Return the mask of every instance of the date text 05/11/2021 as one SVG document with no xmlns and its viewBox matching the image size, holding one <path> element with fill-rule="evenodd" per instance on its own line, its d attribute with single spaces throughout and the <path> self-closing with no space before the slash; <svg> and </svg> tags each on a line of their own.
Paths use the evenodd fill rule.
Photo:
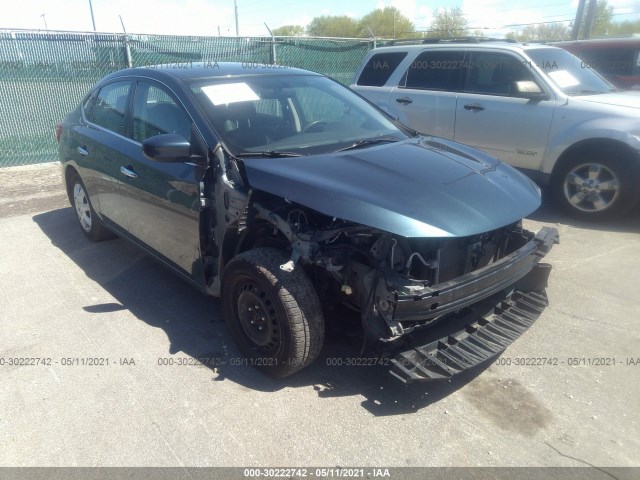
<svg viewBox="0 0 640 480">
<path fill-rule="evenodd" d="M 328 478 L 391 478 L 391 474 L 388 468 L 354 468 L 333 467 L 329 468 L 245 468 L 242 475 L 247 478 L 279 478 L 283 477 L 288 478 L 303 478 L 307 477 Z"/>
</svg>

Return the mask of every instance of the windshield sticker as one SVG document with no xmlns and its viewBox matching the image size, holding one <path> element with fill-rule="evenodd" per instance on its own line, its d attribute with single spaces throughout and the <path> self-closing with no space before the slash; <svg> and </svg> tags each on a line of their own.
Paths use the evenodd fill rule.
<svg viewBox="0 0 640 480">
<path fill-rule="evenodd" d="M 201 89 L 214 105 L 221 105 L 239 102 L 259 100 L 259 96 L 245 83 L 231 83 L 227 84 L 220 84 L 205 86 Z"/>
<path fill-rule="evenodd" d="M 560 71 L 548 72 L 548 75 L 559 87 L 564 88 L 575 86 L 580 84 L 579 80 L 576 79 L 572 74 L 565 70 L 558 70 Z"/>
</svg>

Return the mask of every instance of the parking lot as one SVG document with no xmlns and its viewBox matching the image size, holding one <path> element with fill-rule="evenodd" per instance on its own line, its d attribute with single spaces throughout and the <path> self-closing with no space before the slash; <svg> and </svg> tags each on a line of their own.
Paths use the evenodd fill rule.
<svg viewBox="0 0 640 480">
<path fill-rule="evenodd" d="M 486 466 L 597 466 L 602 468 L 640 466 L 640 294 L 640 214 L 605 225 L 580 224 L 556 215 L 549 204 L 525 223 L 532 230 L 548 224 L 559 228 L 560 242 L 546 259 L 553 266 L 548 293 L 550 304 L 538 321 L 496 361 L 448 381 L 402 385 L 381 366 L 346 366 L 360 353 L 361 339 L 329 331 L 319 360 L 293 377 L 275 381 L 243 364 L 225 328 L 218 300 L 206 297 L 122 239 L 93 244 L 82 235 L 63 191 L 57 163 L 0 169 L 0 379 L 0 466 Z M 193 359 L 214 359 L 205 367 Z"/>
</svg>

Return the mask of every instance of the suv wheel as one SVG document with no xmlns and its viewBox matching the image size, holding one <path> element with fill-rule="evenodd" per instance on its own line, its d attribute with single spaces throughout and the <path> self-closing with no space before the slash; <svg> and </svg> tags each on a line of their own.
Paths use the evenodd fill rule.
<svg viewBox="0 0 640 480">
<path fill-rule="evenodd" d="M 554 176 L 552 183 L 553 194 L 556 201 L 566 212 L 574 217 L 586 220 L 602 220 L 615 217 L 629 210 L 634 204 L 637 199 L 637 195 L 632 189 L 634 174 L 628 163 L 628 159 L 623 157 L 606 159 L 603 154 L 594 154 L 591 158 L 576 158 L 564 164 Z"/>
<path fill-rule="evenodd" d="M 248 364 L 276 377 L 284 377 L 294 373 L 311 363 L 318 355 L 322 346 L 324 334 L 324 322 L 319 300 L 311 282 L 300 266 L 289 272 L 279 268 L 290 259 L 284 252 L 269 248 L 259 248 L 239 254 L 226 267 L 222 281 L 222 296 L 224 316 L 232 337 L 241 352 L 248 360 Z"/>
<path fill-rule="evenodd" d="M 101 221 L 95 213 L 84 185 L 77 174 L 71 179 L 70 186 L 70 197 L 72 201 L 80 227 L 85 235 L 90 239 L 94 241 L 99 241 L 114 237 L 115 235 L 103 225 Z"/>
</svg>

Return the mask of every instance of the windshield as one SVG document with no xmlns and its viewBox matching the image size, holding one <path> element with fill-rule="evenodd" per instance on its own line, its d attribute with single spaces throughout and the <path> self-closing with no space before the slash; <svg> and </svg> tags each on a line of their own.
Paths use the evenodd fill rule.
<svg viewBox="0 0 640 480">
<path fill-rule="evenodd" d="M 541 48 L 528 50 L 525 52 L 531 59 L 546 75 L 551 81 L 567 95 L 584 95 L 606 93 L 617 90 L 586 63 L 567 51 L 559 48 Z"/>
<path fill-rule="evenodd" d="M 357 146 L 367 146 L 379 143 L 406 139 L 409 135 L 379 111 L 347 88 L 329 78 L 312 75 L 256 75 L 251 76 L 200 81 L 191 85 L 192 90 L 218 136 L 234 155 L 288 156 L 306 155 L 330 152 Z"/>
</svg>

